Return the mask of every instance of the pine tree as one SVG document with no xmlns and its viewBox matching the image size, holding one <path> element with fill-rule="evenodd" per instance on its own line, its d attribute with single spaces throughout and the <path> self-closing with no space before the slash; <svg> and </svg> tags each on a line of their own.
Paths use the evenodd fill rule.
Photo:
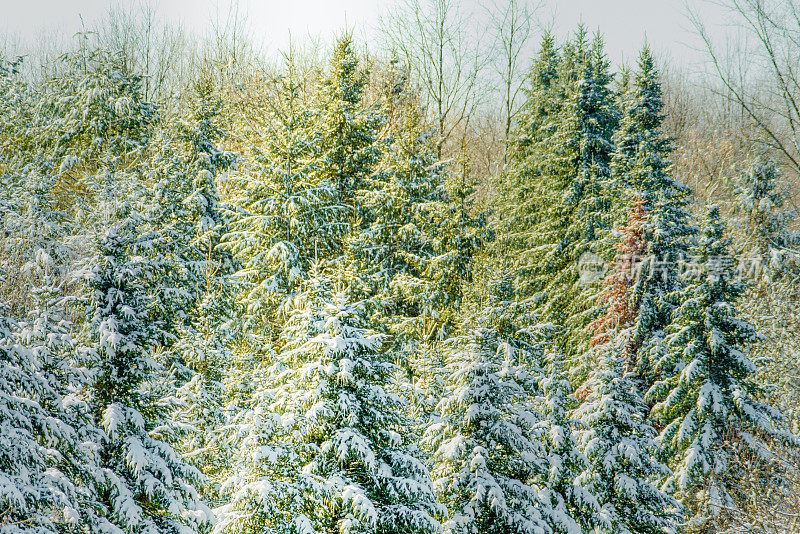
<svg viewBox="0 0 800 534">
<path fill-rule="evenodd" d="M 663 354 L 655 369 L 665 378 L 655 383 L 645 398 L 654 404 L 651 413 L 652 420 L 662 427 L 659 439 L 668 454 L 674 473 L 667 481 L 665 489 L 675 493 L 695 515 L 691 523 L 699 525 L 737 509 L 737 473 L 732 471 L 731 456 L 741 451 L 749 451 L 768 462 L 770 456 L 763 440 L 776 440 L 795 445 L 799 443 L 797 438 L 783 429 L 781 412 L 759 401 L 763 390 L 755 378 L 758 368 L 747 354 L 747 347 L 759 337 L 751 324 L 739 318 L 735 303 L 745 287 L 736 279 L 728 249 L 730 241 L 724 237 L 724 228 L 715 205 L 709 209 L 707 227 L 698 245 L 697 257 L 707 270 L 699 279 L 689 282 L 680 295 L 681 304 L 667 330 Z"/>
<path fill-rule="evenodd" d="M 442 258 L 447 252 L 442 250 L 441 239 L 445 224 L 449 199 L 443 183 L 443 165 L 435 160 L 434 148 L 423 132 L 421 110 L 407 110 L 405 124 L 399 125 L 393 135 L 375 174 L 364 180 L 365 187 L 359 191 L 358 203 L 363 207 L 365 228 L 352 237 L 350 247 L 356 269 L 370 285 L 369 294 L 373 295 L 387 321 L 398 323 L 386 325 L 388 330 L 396 334 L 397 326 L 406 331 L 415 330 L 418 337 L 424 337 L 424 326 L 441 310 L 452 304 L 457 297 L 449 292 L 447 287 L 440 288 L 433 277 L 439 272 Z M 421 324 L 414 329 L 414 322 Z"/>
<path fill-rule="evenodd" d="M 761 155 L 753 159 L 749 166 L 739 177 L 736 189 L 738 203 L 734 211 L 740 216 L 742 237 L 747 241 L 745 252 L 758 255 L 765 266 L 777 271 L 785 270 L 798 262 L 796 255 L 790 251 L 800 239 L 790 231 L 792 222 L 798 217 L 797 209 L 785 209 L 791 193 L 788 184 L 783 182 L 777 163 L 765 155 Z"/>
<path fill-rule="evenodd" d="M 792 230 L 798 215 L 797 209 L 789 205 L 791 192 L 790 184 L 783 179 L 777 163 L 764 153 L 745 163 L 746 167 L 738 178 L 736 185 L 737 201 L 734 206 L 730 225 L 742 275 L 751 282 L 744 294 L 739 305 L 745 319 L 753 323 L 764 336 L 755 350 L 769 360 L 764 369 L 764 375 L 768 376 L 773 385 L 770 397 L 786 416 L 792 429 L 798 431 L 798 404 L 792 384 L 799 338 L 793 334 L 796 330 L 796 319 L 793 310 L 797 308 L 800 297 L 799 287 L 800 257 L 797 252 L 800 241 L 800 233 Z"/>
<path fill-rule="evenodd" d="M 0 454 L 0 477 L 4 491 L 0 524 L 5 532 L 77 532 L 80 527 L 89 533 L 113 530 L 114 526 L 97 512 L 98 506 L 94 485 L 98 461 L 95 445 L 102 440 L 102 432 L 94 425 L 81 393 L 89 384 L 89 371 L 77 364 L 66 303 L 68 299 L 64 297 L 65 265 L 59 263 L 41 247 L 28 252 L 32 257 L 25 267 L 30 308 L 25 321 L 17 324 L 5 317 L 0 318 L 0 422 L 4 442 Z"/>
<path fill-rule="evenodd" d="M 572 532 L 576 521 L 579 528 L 586 531 L 597 527 L 601 523 L 598 515 L 599 507 L 596 497 L 586 488 L 580 485 L 579 475 L 587 468 L 588 460 L 581 451 L 573 431 L 580 423 L 571 417 L 576 404 L 571 385 L 561 364 L 562 358 L 558 353 L 549 353 L 545 359 L 544 376 L 540 383 L 541 395 L 540 399 L 542 416 L 546 424 L 547 432 L 543 438 L 550 468 L 546 479 L 541 485 L 543 489 L 543 499 L 554 511 L 550 521 L 557 533 Z"/>
<path fill-rule="evenodd" d="M 525 91 L 526 98 L 519 115 L 509 151 L 511 167 L 501 174 L 497 186 L 500 192 L 498 197 L 507 200 L 498 204 L 494 209 L 497 220 L 494 226 L 497 239 L 494 244 L 492 256 L 498 271 L 505 272 L 513 267 L 520 279 L 516 282 L 523 291 L 527 291 L 528 278 L 531 274 L 532 264 L 515 265 L 511 263 L 516 255 L 511 251 L 525 251 L 535 246 L 534 237 L 529 229 L 539 223 L 541 206 L 538 185 L 542 175 L 542 170 L 539 164 L 543 140 L 551 137 L 558 122 L 555 117 L 559 100 L 558 67 L 560 59 L 553 36 L 548 32 L 543 36 L 538 54 L 529 77 L 529 86 Z"/>
</svg>

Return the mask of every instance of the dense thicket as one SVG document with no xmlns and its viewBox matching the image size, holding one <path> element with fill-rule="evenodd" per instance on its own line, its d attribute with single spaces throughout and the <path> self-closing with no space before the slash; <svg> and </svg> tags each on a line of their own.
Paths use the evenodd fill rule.
<svg viewBox="0 0 800 534">
<path fill-rule="evenodd" d="M 82 42 L 38 77 L 24 76 L 19 61 L 0 63 L 0 527 L 9 533 L 154 532 L 279 533 L 652 533 L 720 531 L 752 521 L 754 494 L 767 495 L 770 507 L 792 500 L 797 446 L 793 384 L 774 370 L 788 367 L 794 341 L 776 339 L 777 323 L 790 324 L 797 290 L 795 215 L 774 154 L 751 152 L 738 169 L 727 208 L 701 211 L 684 179 L 686 147 L 667 133 L 674 127 L 657 62 L 646 46 L 635 65 L 615 76 L 601 37 L 580 27 L 563 44 L 545 33 L 521 91 L 525 100 L 514 115 L 498 168 L 486 176 L 476 169 L 479 136 L 465 113 L 450 127 L 434 113 L 415 67 L 362 54 L 349 34 L 338 38 L 325 62 L 310 63 L 291 51 L 278 67 L 201 65 L 194 76 L 155 102 L 131 56 Z M 767 320 L 766 297 L 773 300 L 780 320 Z"/>
</svg>

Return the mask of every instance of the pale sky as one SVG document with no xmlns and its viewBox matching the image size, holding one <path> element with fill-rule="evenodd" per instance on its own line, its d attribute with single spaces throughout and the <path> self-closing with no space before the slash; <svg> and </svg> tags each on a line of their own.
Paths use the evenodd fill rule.
<svg viewBox="0 0 800 534">
<path fill-rule="evenodd" d="M 556 35 L 562 36 L 571 30 L 581 21 L 592 30 L 599 28 L 605 36 L 609 56 L 616 64 L 622 59 L 633 60 L 646 37 L 652 48 L 684 66 L 691 67 L 703 56 L 694 49 L 700 45 L 686 17 L 685 0 L 544 0 L 544 7 L 537 12 L 543 23 L 554 19 Z M 256 41 L 262 41 L 268 52 L 285 48 L 291 34 L 293 40 L 302 41 L 309 35 L 317 35 L 326 41 L 346 26 L 357 28 L 357 37 L 368 37 L 377 25 L 381 13 L 392 2 L 369 0 L 238 0 L 238 10 L 247 14 L 248 23 Z M 24 41 L 36 41 L 43 31 L 55 29 L 67 38 L 81 29 L 81 16 L 88 27 L 105 14 L 110 6 L 120 2 L 105 0 L 0 0 L 3 14 L 0 30 Z M 182 23 L 187 29 L 199 33 L 206 29 L 217 14 L 224 17 L 232 0 L 163 0 L 150 3 L 157 6 L 157 12 L 167 20 Z M 701 0 L 688 0 L 712 26 L 723 22 L 719 9 Z M 463 4 L 479 5 L 475 0 Z"/>
</svg>

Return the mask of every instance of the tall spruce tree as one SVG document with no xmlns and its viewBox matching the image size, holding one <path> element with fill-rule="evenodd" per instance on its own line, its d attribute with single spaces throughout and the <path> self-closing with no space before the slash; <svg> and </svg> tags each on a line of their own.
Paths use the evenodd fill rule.
<svg viewBox="0 0 800 534">
<path fill-rule="evenodd" d="M 629 290 L 633 306 L 638 310 L 631 337 L 632 351 L 638 361 L 638 372 L 644 381 L 644 389 L 656 379 L 650 368 L 651 353 L 657 350 L 665 328 L 677 304 L 671 297 L 681 286 L 678 276 L 680 262 L 687 259 L 691 236 L 696 232 L 687 209 L 690 189 L 671 175 L 671 165 L 668 158 L 673 149 L 672 140 L 665 135 L 662 129 L 664 104 L 659 74 L 649 47 L 645 46 L 640 53 L 637 70 L 633 73 L 628 92 L 621 96 L 624 105 L 619 128 L 614 135 L 615 150 L 611 164 L 614 176 L 614 188 L 618 195 L 617 218 L 622 219 L 624 207 L 637 197 L 644 201 L 642 208 L 647 214 L 645 229 L 646 248 L 643 257 L 635 259 L 637 271 L 636 283 Z"/>
<path fill-rule="evenodd" d="M 148 274 L 147 258 L 130 254 L 137 235 L 134 220 L 127 219 L 108 228 L 98 239 L 97 253 L 83 273 L 89 290 L 86 327 L 87 333 L 85 357 L 94 370 L 91 404 L 96 421 L 106 433 L 100 445 L 100 469 L 98 497 L 106 515 L 121 528 L 136 532 L 177 532 L 198 530 L 212 520 L 210 510 L 201 502 L 193 485 L 201 480 L 200 472 L 185 463 L 170 446 L 160 439 L 156 424 L 161 418 L 155 401 L 143 386 L 159 368 L 151 353 L 161 337 L 156 331 L 160 323 L 150 320 L 147 295 L 142 281 Z"/>
<path fill-rule="evenodd" d="M 232 201 L 234 213 L 229 232 L 224 239 L 224 249 L 230 251 L 240 265 L 235 277 L 243 283 L 239 301 L 245 309 L 245 329 L 248 335 L 258 337 L 261 331 L 267 331 L 265 343 L 269 341 L 271 324 L 284 306 L 288 306 L 308 274 L 313 262 L 339 254 L 344 232 L 343 225 L 350 215 L 339 200 L 335 178 L 321 174 L 326 165 L 326 149 L 321 143 L 319 112 L 305 103 L 309 96 L 294 58 L 289 55 L 284 70 L 275 81 L 275 92 L 265 130 L 253 146 L 255 163 L 251 169 L 243 168 L 240 176 L 233 177 L 238 183 L 238 190 Z"/>
<path fill-rule="evenodd" d="M 510 182 L 521 186 L 519 192 L 509 195 L 513 202 L 508 215 L 501 212 L 500 219 L 512 227 L 507 231 L 500 223 L 497 232 L 501 236 L 496 256 L 513 258 L 508 266 L 516 272 L 521 298 L 530 298 L 541 319 L 559 326 L 562 330 L 556 338 L 558 346 L 566 358 L 571 359 L 579 353 L 578 347 L 587 341 L 583 328 L 590 321 L 591 297 L 597 288 L 580 283 L 578 262 L 585 255 L 604 257 L 602 236 L 610 229 L 609 206 L 604 192 L 610 175 L 609 163 L 612 151 L 611 135 L 618 117 L 609 88 L 611 79 L 601 37 L 597 34 L 591 44 L 584 28 L 580 26 L 573 40 L 565 44 L 560 52 L 556 78 L 550 77 L 555 55 L 548 40 L 544 44 L 540 72 L 534 73 L 534 87 L 543 86 L 544 103 L 532 105 L 542 109 L 531 114 L 542 118 L 520 123 L 520 129 L 533 128 L 532 132 L 518 133 L 523 158 L 515 161 L 511 174 L 520 174 Z M 537 76 L 547 81 L 536 81 Z"/>
<path fill-rule="evenodd" d="M 336 243 L 343 243 L 361 223 L 364 213 L 357 193 L 366 186 L 365 179 L 373 174 L 381 153 L 378 142 L 378 131 L 384 120 L 374 107 L 367 105 L 364 98 L 369 76 L 357 55 L 351 34 L 345 33 L 336 41 L 328 71 L 321 80 L 316 90 L 314 107 L 318 115 L 316 129 L 322 163 L 315 171 L 318 180 L 330 183 L 335 190 L 337 203 L 348 210 L 327 232 Z M 337 250 L 333 248 L 331 260 L 337 260 Z"/>
<path fill-rule="evenodd" d="M 70 372 L 70 339 L 63 329 L 49 321 L 45 312 L 40 312 L 26 325 L 17 325 L 4 314 L 0 319 L 0 488 L 0 529 L 11 534 L 49 534 L 75 532 L 83 526 L 93 533 L 114 527 L 97 515 L 92 484 L 95 474 L 93 447 L 98 437 L 97 433 L 85 432 L 90 427 L 77 397 L 70 397 L 69 386 L 82 386 Z"/>
<path fill-rule="evenodd" d="M 195 81 L 187 115 L 177 119 L 174 130 L 177 137 L 170 142 L 174 151 L 168 168 L 181 181 L 191 186 L 191 192 L 182 201 L 183 208 L 181 225 L 185 234 L 173 241 L 172 247 L 179 246 L 179 264 L 184 266 L 185 279 L 181 285 L 189 285 L 188 315 L 178 331 L 178 339 L 173 348 L 180 356 L 172 371 L 179 383 L 175 394 L 181 405 L 170 415 L 179 435 L 177 446 L 187 460 L 210 475 L 220 471 L 226 459 L 214 445 L 215 431 L 223 422 L 224 387 L 222 381 L 223 371 L 231 362 L 231 349 L 239 326 L 234 316 L 235 285 L 232 280 L 236 265 L 231 255 L 219 246 L 228 229 L 228 221 L 219 197 L 217 185 L 220 175 L 236 164 L 235 156 L 218 146 L 226 134 L 219 126 L 222 102 L 215 95 L 210 78 L 206 75 Z"/>
</svg>

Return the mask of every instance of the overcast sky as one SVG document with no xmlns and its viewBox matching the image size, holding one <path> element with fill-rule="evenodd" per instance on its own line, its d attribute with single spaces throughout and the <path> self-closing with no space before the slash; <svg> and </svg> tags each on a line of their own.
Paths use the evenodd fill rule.
<svg viewBox="0 0 800 534">
<path fill-rule="evenodd" d="M 623 59 L 634 59 L 645 38 L 656 51 L 687 67 L 694 66 L 702 56 L 696 49 L 699 43 L 687 19 L 684 0 L 544 0 L 544 7 L 537 13 L 543 22 L 554 21 L 556 34 L 562 36 L 573 29 L 580 20 L 592 30 L 599 28 L 605 35 L 609 57 L 616 63 Z M 361 37 L 368 37 L 377 25 L 382 11 L 391 2 L 370 0 L 238 0 L 238 10 L 247 15 L 249 25 L 257 41 L 261 41 L 268 51 L 284 48 L 291 34 L 293 40 L 302 40 L 311 34 L 327 39 L 346 26 L 355 27 Z M 0 0 L 3 14 L 0 30 L 21 40 L 30 42 L 40 38 L 43 30 L 56 30 L 67 38 L 81 29 L 81 16 L 88 27 L 107 12 L 110 5 L 120 3 L 107 0 Z M 218 16 L 225 16 L 232 0 L 162 0 L 151 4 L 157 6 L 157 12 L 167 20 L 181 23 L 189 30 L 200 33 Z M 692 0 L 692 5 L 711 26 L 723 23 L 720 9 L 700 0 Z"/>
</svg>

